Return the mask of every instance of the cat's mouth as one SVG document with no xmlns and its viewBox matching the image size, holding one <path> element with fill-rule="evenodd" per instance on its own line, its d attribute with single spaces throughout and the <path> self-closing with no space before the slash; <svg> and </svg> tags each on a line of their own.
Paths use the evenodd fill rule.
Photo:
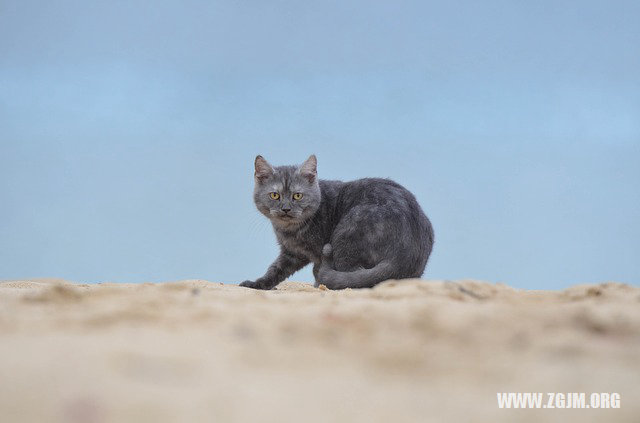
<svg viewBox="0 0 640 423">
<path fill-rule="evenodd" d="M 279 222 L 283 224 L 290 224 L 298 221 L 300 216 L 298 213 L 293 213 L 275 212 L 271 212 L 271 219 L 277 222 Z"/>
<path fill-rule="evenodd" d="M 282 223 L 290 224 L 295 222 L 298 221 L 297 216 L 290 214 L 277 214 L 276 219 Z"/>
</svg>

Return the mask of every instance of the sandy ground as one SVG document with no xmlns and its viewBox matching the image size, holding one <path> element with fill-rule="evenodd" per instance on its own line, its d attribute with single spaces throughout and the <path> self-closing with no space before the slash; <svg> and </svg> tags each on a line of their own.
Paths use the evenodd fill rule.
<svg viewBox="0 0 640 423">
<path fill-rule="evenodd" d="M 520 291 L 504 285 L 469 281 L 389 281 L 373 289 L 333 292 L 287 281 L 269 293 L 197 280 L 155 284 L 75 284 L 53 280 L 0 282 L 0 420 L 4 422 L 225 422 L 247 421 L 282 422 L 575 421 L 640 422 L 640 288 L 615 283 L 576 286 L 563 291 Z M 496 392 L 586 392 L 614 392 L 621 395 L 620 409 L 565 409 L 507 410 L 498 408 Z"/>
</svg>

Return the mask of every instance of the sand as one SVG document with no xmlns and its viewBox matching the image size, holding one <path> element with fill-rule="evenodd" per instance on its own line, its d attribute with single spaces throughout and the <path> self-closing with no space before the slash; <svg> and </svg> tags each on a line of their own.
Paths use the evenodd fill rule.
<svg viewBox="0 0 640 423">
<path fill-rule="evenodd" d="M 584 421 L 640 422 L 640 288 L 616 283 L 577 286 L 561 291 L 522 291 L 504 285 L 470 281 L 388 281 L 372 289 L 331 292 L 300 283 L 285 282 L 275 290 L 266 292 L 198 280 L 164 283 L 126 284 L 75 284 L 57 280 L 0 282 L 0 420 L 4 422 L 291 422 Z M 586 392 L 620 393 L 619 409 L 498 409 L 496 392 Z"/>
</svg>

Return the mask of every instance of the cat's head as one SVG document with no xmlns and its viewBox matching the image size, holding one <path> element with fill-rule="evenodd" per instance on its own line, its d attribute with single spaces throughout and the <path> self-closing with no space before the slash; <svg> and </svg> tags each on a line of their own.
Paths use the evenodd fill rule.
<svg viewBox="0 0 640 423">
<path fill-rule="evenodd" d="M 272 221 L 276 226 L 284 228 L 295 226 L 309 218 L 317 211 L 321 200 L 320 188 L 317 176 L 317 158 L 312 154 L 304 163 L 298 166 L 281 166 L 275 167 L 269 164 L 262 156 L 258 155 L 255 160 L 255 178 L 254 201 L 258 210 Z"/>
</svg>

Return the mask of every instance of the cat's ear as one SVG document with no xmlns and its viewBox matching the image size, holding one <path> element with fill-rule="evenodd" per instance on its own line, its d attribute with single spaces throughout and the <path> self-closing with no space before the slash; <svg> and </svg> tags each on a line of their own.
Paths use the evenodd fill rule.
<svg viewBox="0 0 640 423">
<path fill-rule="evenodd" d="M 257 181 L 261 182 L 268 178 L 269 176 L 273 175 L 274 171 L 273 167 L 260 155 L 258 155 L 255 160 L 255 173 L 254 175 Z"/>
<path fill-rule="evenodd" d="M 311 155 L 300 167 L 299 170 L 300 174 L 307 178 L 309 182 L 314 182 L 317 176 L 317 160 L 315 155 Z"/>
</svg>

